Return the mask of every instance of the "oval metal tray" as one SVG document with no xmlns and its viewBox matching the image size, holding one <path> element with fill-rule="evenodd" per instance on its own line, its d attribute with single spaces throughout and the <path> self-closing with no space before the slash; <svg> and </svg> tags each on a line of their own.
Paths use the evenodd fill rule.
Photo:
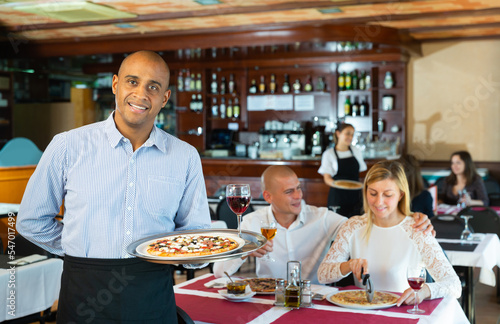
<svg viewBox="0 0 500 324">
<path fill-rule="evenodd" d="M 238 231 L 231 229 L 210 229 L 206 230 L 197 230 L 177 231 L 160 234 L 148 237 L 131 243 L 127 248 L 127 252 L 131 255 L 149 262 L 164 264 L 195 264 L 225 261 L 246 256 L 263 246 L 268 241 L 265 237 L 255 232 L 241 230 L 241 238 L 245 240 L 245 245 L 237 249 L 232 253 L 220 255 L 210 255 L 203 257 L 187 258 L 189 257 L 171 258 L 165 258 L 153 256 L 146 256 L 137 252 L 137 247 L 143 243 L 153 240 L 172 235 L 195 234 L 204 234 L 209 235 L 212 233 L 221 233 L 226 234 L 229 236 L 238 236 Z"/>
</svg>

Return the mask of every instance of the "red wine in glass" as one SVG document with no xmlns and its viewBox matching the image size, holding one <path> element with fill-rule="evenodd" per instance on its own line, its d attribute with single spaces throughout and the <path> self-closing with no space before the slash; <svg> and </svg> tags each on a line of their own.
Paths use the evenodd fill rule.
<svg viewBox="0 0 500 324">
<path fill-rule="evenodd" d="M 227 197 L 226 199 L 229 206 L 232 211 L 236 214 L 243 214 L 246 210 L 248 207 L 250 203 L 250 197 L 246 196 L 234 196 L 230 197 Z"/>
<path fill-rule="evenodd" d="M 412 277 L 407 279 L 410 286 L 413 290 L 420 290 L 425 282 L 426 281 L 422 278 L 418 277 Z"/>
</svg>

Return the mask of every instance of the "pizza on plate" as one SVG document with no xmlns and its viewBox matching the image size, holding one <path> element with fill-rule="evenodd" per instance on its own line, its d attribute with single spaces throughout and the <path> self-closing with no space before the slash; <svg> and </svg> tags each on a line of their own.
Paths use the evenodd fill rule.
<svg viewBox="0 0 500 324">
<path fill-rule="evenodd" d="M 249 279 L 244 279 L 249 285 L 252 291 L 259 293 L 275 293 L 276 281 L 274 278 L 247 278 Z"/>
<path fill-rule="evenodd" d="M 148 254 L 155 256 L 166 257 L 190 257 L 211 255 L 218 254 L 233 250 L 239 247 L 239 245 L 237 241 L 231 238 L 218 235 L 180 235 L 159 239 L 148 245 L 146 250 Z"/>
<path fill-rule="evenodd" d="M 398 299 L 398 296 L 394 294 L 383 292 L 375 291 L 374 297 L 371 303 L 368 302 L 366 296 L 366 290 L 351 290 L 349 291 L 345 291 L 339 292 L 331 296 L 330 299 L 332 302 L 348 306 L 379 306 L 390 305 L 395 304 Z"/>
</svg>

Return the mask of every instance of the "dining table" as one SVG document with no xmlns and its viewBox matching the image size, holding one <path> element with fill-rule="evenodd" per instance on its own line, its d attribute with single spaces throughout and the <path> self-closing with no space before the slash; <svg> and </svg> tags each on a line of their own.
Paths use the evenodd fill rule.
<svg viewBox="0 0 500 324">
<path fill-rule="evenodd" d="M 181 307 L 191 318 L 196 323 L 246 323 L 257 324 L 272 323 L 276 324 L 295 323 L 367 323 L 402 324 L 429 323 L 452 324 L 470 323 L 456 299 L 449 297 L 423 301 L 419 306 L 426 313 L 419 315 L 414 315 L 407 312 L 413 305 L 394 306 L 383 309 L 356 309 L 337 306 L 325 299 L 321 300 L 313 300 L 312 306 L 307 308 L 292 309 L 274 305 L 274 294 L 257 294 L 247 299 L 236 302 L 227 299 L 218 291 L 222 288 L 212 288 L 206 284 L 214 280 L 214 275 L 209 273 L 174 286 L 175 297 L 177 306 Z M 334 294 L 339 288 L 324 286 Z M 344 289 L 359 289 L 352 286 Z"/>
</svg>

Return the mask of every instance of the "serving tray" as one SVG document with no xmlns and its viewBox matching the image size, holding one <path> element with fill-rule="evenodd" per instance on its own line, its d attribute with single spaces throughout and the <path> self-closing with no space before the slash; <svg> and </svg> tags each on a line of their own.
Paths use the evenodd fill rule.
<svg viewBox="0 0 500 324">
<path fill-rule="evenodd" d="M 262 235 L 255 232 L 242 230 L 241 233 L 241 237 L 245 242 L 243 246 L 241 246 L 227 254 L 218 254 L 205 256 L 187 257 L 180 257 L 176 258 L 170 257 L 148 256 L 138 252 L 137 249 L 141 244 L 163 238 L 164 237 L 175 235 L 184 235 L 195 234 L 210 235 L 214 234 L 238 237 L 238 231 L 231 229 L 209 229 L 205 230 L 197 230 L 177 231 L 159 234 L 136 241 L 130 244 L 127 248 L 127 252 L 131 255 L 149 262 L 164 264 L 195 264 L 225 261 L 246 256 L 262 247 L 268 240 Z"/>
</svg>

